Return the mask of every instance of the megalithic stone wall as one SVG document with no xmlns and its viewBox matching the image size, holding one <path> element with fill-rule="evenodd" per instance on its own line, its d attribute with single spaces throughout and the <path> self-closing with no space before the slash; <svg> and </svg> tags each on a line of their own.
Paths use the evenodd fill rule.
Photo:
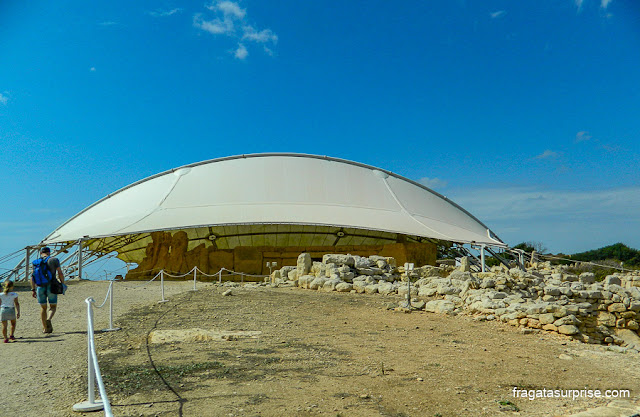
<svg viewBox="0 0 640 417">
<path fill-rule="evenodd" d="M 498 320 L 521 328 L 524 333 L 534 333 L 544 331 L 557 333 L 588 343 L 607 344 L 614 348 L 640 353 L 640 271 L 611 274 L 598 283 L 593 273 L 585 272 L 578 275 L 568 266 L 552 266 L 549 262 L 535 263 L 525 271 L 516 268 L 509 270 L 499 267 L 492 268 L 491 272 L 475 273 L 467 271 L 464 262 L 460 268 L 426 266 L 415 268 L 411 274 L 412 309 L 455 315 L 466 314 L 479 321 Z M 406 275 L 403 266 L 397 266 L 395 259 L 376 256 L 365 257 L 337 254 L 324 255 L 322 262 L 309 262 L 309 254 L 301 254 L 296 267 L 284 267 L 273 273 L 269 280 L 271 286 L 297 286 L 302 289 L 374 294 L 405 297 L 407 293 Z M 396 308 L 406 308 L 405 301 L 395 302 Z"/>
<path fill-rule="evenodd" d="M 392 257 L 401 263 L 412 262 L 418 265 L 430 264 L 435 266 L 436 258 L 436 246 L 431 243 L 402 242 L 380 245 L 353 245 L 300 247 L 296 246 L 285 247 L 263 246 L 238 246 L 232 249 L 219 250 L 209 241 L 204 239 L 197 246 L 193 247 L 194 241 L 190 242 L 187 233 L 183 231 L 172 232 L 160 231 L 151 233 L 152 242 L 147 245 L 144 258 L 136 268 L 129 271 L 125 279 L 142 280 L 150 279 L 162 269 L 173 275 L 184 274 L 196 266 L 206 274 L 216 274 L 221 268 L 253 275 L 267 275 L 269 271 L 265 262 L 277 262 L 278 266 L 296 266 L 299 254 L 303 252 L 308 253 L 311 259 L 321 260 L 326 253 L 337 253 L 359 255 L 373 255 L 387 257 Z M 203 281 L 216 279 L 202 277 Z M 243 279 L 237 276 L 226 279 Z M 258 278 L 245 277 L 249 280 Z"/>
</svg>

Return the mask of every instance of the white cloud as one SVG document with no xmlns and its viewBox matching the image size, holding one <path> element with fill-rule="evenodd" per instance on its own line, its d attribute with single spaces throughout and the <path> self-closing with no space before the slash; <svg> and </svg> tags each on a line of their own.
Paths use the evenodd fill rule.
<svg viewBox="0 0 640 417">
<path fill-rule="evenodd" d="M 576 143 L 590 140 L 593 137 L 586 131 L 581 131 L 576 134 L 575 141 Z"/>
<path fill-rule="evenodd" d="M 542 154 L 536 156 L 535 159 L 550 159 L 558 157 L 559 154 L 557 152 L 549 150 L 545 150 Z"/>
<path fill-rule="evenodd" d="M 437 189 L 444 188 L 447 186 L 448 182 L 444 180 L 442 180 L 438 178 L 432 178 L 424 177 L 420 179 L 417 182 L 431 189 Z"/>
<path fill-rule="evenodd" d="M 584 0 L 575 0 L 575 3 L 579 13 L 580 10 L 581 11 L 583 3 Z"/>
<path fill-rule="evenodd" d="M 96 68 L 95 67 L 91 67 L 90 70 L 90 72 L 95 72 L 96 70 Z"/>
<path fill-rule="evenodd" d="M 601 7 L 602 9 L 606 9 L 611 2 L 613 0 L 601 0 Z"/>
<path fill-rule="evenodd" d="M 243 26 L 243 32 L 242 40 L 251 40 L 260 43 L 265 43 L 270 41 L 276 43 L 278 39 L 277 35 L 269 29 L 265 29 L 261 31 L 257 31 L 251 26 Z"/>
<path fill-rule="evenodd" d="M 154 17 L 165 17 L 173 15 L 178 13 L 182 11 L 182 8 L 173 8 L 175 9 L 167 10 L 162 10 L 158 9 L 154 11 L 148 12 L 148 14 Z"/>
<path fill-rule="evenodd" d="M 5 105 L 8 103 L 8 99 L 7 92 L 3 93 L 5 94 L 1 93 L 0 94 L 0 104 Z"/>
<path fill-rule="evenodd" d="M 118 24 L 117 22 L 113 21 L 105 21 L 100 23 L 101 26 L 114 26 Z"/>
<path fill-rule="evenodd" d="M 495 19 L 498 18 L 503 17 L 506 13 L 506 11 L 502 10 L 501 10 L 494 12 L 490 13 L 491 18 Z"/>
<path fill-rule="evenodd" d="M 235 58 L 242 60 L 243 60 L 248 56 L 248 52 L 246 48 L 243 44 L 239 44 L 234 54 Z"/>
<path fill-rule="evenodd" d="M 263 50 L 267 55 L 274 56 L 273 50 L 264 45 L 268 43 L 275 45 L 278 40 L 278 36 L 270 29 L 257 29 L 248 22 L 246 9 L 241 8 L 239 4 L 236 2 L 226 0 L 222 1 L 217 0 L 205 7 L 214 14 L 211 19 L 206 19 L 199 13 L 194 15 L 193 22 L 194 26 L 214 35 L 223 35 L 233 39 L 238 42 L 238 47 L 232 51 L 235 58 L 243 60 L 249 55 L 249 50 L 248 45 L 254 43 L 263 45 Z"/>
<path fill-rule="evenodd" d="M 246 9 L 242 9 L 237 3 L 230 1 L 221 1 L 216 4 L 212 3 L 212 5 L 206 7 L 211 10 L 218 10 L 222 12 L 226 16 L 231 16 L 239 20 L 243 20 L 246 14 Z"/>
<path fill-rule="evenodd" d="M 210 21 L 204 21 L 199 13 L 194 16 L 194 25 L 199 28 L 210 33 L 215 35 L 224 34 L 230 34 L 234 32 L 234 26 L 232 21 L 228 19 L 224 20 L 217 19 L 217 18 Z"/>
<path fill-rule="evenodd" d="M 640 226 L 640 187 L 617 188 L 589 191 L 563 190 L 548 190 L 531 187 L 490 188 L 458 190 L 449 190 L 448 197 L 466 209 L 483 222 L 505 241 L 511 245 L 530 240 L 543 242 L 551 251 L 569 253 L 574 253 L 615 243 L 622 242 L 636 248 L 640 248 L 640 236 L 636 232 Z"/>
</svg>

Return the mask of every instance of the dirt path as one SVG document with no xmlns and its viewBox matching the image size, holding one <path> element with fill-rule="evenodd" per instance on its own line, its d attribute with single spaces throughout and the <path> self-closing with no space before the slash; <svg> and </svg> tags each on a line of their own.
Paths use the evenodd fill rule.
<svg viewBox="0 0 640 417">
<path fill-rule="evenodd" d="M 504 324 L 475 322 L 469 317 L 451 317 L 421 312 L 406 314 L 387 310 L 384 304 L 396 299 L 374 295 L 328 293 L 290 288 L 233 288 L 231 297 L 221 295 L 228 288 L 199 284 L 197 292 L 190 292 L 191 282 L 167 283 L 167 303 L 157 303 L 161 293 L 155 283 L 145 288 L 133 288 L 141 283 L 119 283 L 116 292 L 116 323 L 122 331 L 97 334 L 96 340 L 103 374 L 116 416 L 503 416 L 515 415 L 536 416 L 563 415 L 608 403 L 605 399 L 537 399 L 533 401 L 512 396 L 513 386 L 528 389 L 630 389 L 633 397 L 640 391 L 640 373 L 637 355 L 622 354 L 548 335 L 525 335 Z M 86 297 L 93 296 L 100 304 L 105 297 L 107 284 L 83 282 L 72 286 L 60 305 L 53 336 L 41 336 L 35 301 L 21 293 L 24 316 L 19 322 L 18 343 L 2 346 L 5 360 L 1 380 L 0 415 L 40 416 L 45 412 L 54 416 L 79 415 L 71 411 L 72 404 L 86 400 Z M 107 310 L 96 311 L 96 329 L 108 327 Z"/>
<path fill-rule="evenodd" d="M 53 320 L 54 333 L 47 335 L 42 334 L 42 327 L 39 316 L 40 308 L 27 287 L 17 286 L 21 308 L 21 318 L 17 321 L 16 342 L 8 344 L 0 343 L 2 363 L 0 374 L 0 416 L 76 416 L 80 415 L 72 410 L 72 405 L 87 400 L 87 305 L 84 300 L 88 297 L 93 297 L 99 305 L 104 301 L 108 287 L 108 282 L 70 282 L 66 295 L 59 297 L 58 310 Z M 154 282 L 142 288 L 140 282 L 119 282 L 115 291 L 114 313 L 116 321 L 132 307 L 155 302 L 160 299 L 159 284 Z M 100 330 L 109 327 L 108 301 L 104 308 L 95 310 L 95 329 Z M 167 297 L 192 288 L 192 282 L 167 282 L 165 288 Z"/>
</svg>

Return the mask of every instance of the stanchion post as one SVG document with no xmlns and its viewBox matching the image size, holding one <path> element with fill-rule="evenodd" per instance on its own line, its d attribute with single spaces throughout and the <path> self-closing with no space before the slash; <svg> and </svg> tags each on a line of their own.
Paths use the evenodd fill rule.
<svg viewBox="0 0 640 417">
<path fill-rule="evenodd" d="M 73 410 L 82 412 L 103 410 L 104 406 L 101 400 L 95 401 L 95 370 L 93 365 L 91 347 L 91 340 L 92 334 L 88 333 L 88 352 L 87 356 L 88 360 L 88 400 L 84 402 L 73 405 Z M 88 298 L 86 301 L 88 308 L 87 312 L 88 322 L 88 327 L 92 333 L 93 325 L 93 316 L 92 303 L 94 302 L 93 298 Z"/>
<path fill-rule="evenodd" d="M 219 275 L 218 278 L 218 283 L 221 284 L 222 280 L 222 270 L 221 268 L 218 274 Z"/>
<path fill-rule="evenodd" d="M 164 284 L 164 270 L 161 270 L 160 272 L 161 284 L 161 293 L 162 299 L 157 303 L 161 303 L 169 301 L 165 299 Z"/>
<path fill-rule="evenodd" d="M 196 277 L 197 269 L 195 266 L 193 269 L 193 289 L 192 291 L 196 292 Z"/>
<path fill-rule="evenodd" d="M 114 331 L 120 330 L 122 328 L 114 328 L 113 323 L 113 309 L 114 287 L 114 281 L 112 280 L 109 285 L 109 318 L 109 327 L 108 329 L 104 329 L 102 330 L 103 332 Z"/>
</svg>

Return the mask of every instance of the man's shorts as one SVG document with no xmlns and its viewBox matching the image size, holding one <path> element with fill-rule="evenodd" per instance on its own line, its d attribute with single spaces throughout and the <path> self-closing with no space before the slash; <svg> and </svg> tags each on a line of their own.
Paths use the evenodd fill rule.
<svg viewBox="0 0 640 417">
<path fill-rule="evenodd" d="M 1 308 L 0 309 L 0 321 L 5 321 L 16 320 L 16 312 L 15 307 L 3 307 Z"/>
<path fill-rule="evenodd" d="M 53 294 L 51 291 L 50 284 L 45 285 L 47 286 L 37 286 L 36 290 L 37 300 L 40 305 L 47 305 L 47 299 L 49 304 L 57 304 L 57 294 Z"/>
</svg>

